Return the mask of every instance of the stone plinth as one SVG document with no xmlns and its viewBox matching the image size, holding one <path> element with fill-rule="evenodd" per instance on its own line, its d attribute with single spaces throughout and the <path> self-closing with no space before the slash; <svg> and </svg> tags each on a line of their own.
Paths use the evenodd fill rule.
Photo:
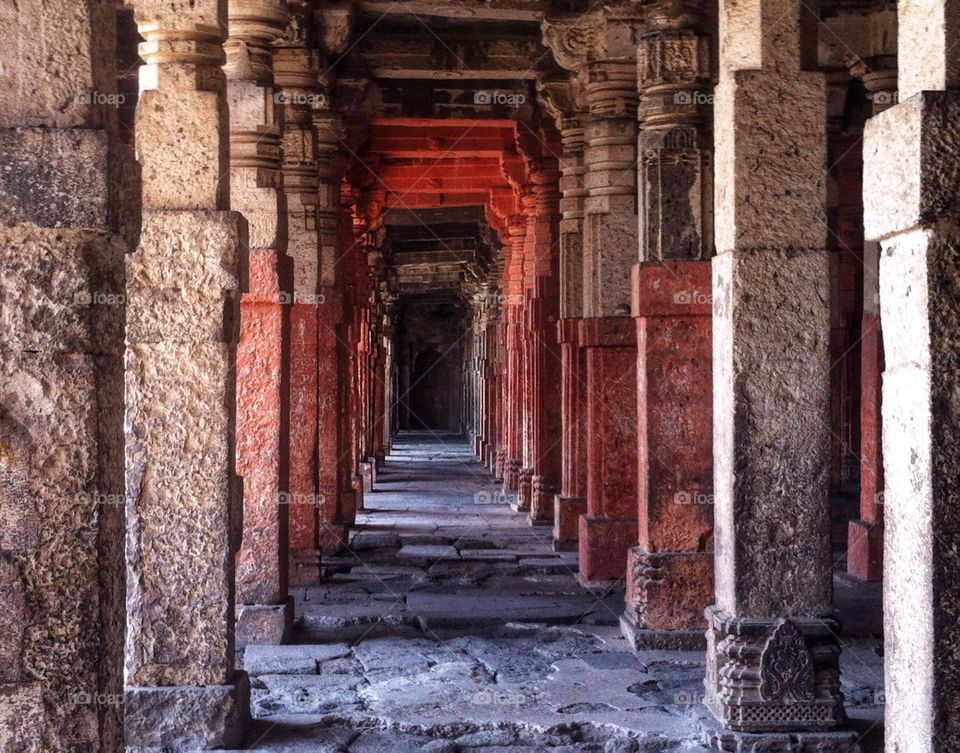
<svg viewBox="0 0 960 753">
<path fill-rule="evenodd" d="M 588 514 L 581 518 L 579 532 L 580 576 L 586 583 L 625 577 L 628 549 L 637 543 L 636 471 L 637 431 L 636 413 L 631 408 L 636 405 L 636 325 L 630 317 L 584 318 L 579 325 L 579 341 L 586 350 L 587 381 L 587 488 Z"/>
</svg>

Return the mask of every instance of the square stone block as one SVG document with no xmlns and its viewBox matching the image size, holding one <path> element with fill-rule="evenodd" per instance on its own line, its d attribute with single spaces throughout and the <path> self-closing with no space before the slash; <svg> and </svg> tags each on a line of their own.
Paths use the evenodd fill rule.
<svg viewBox="0 0 960 753">
<path fill-rule="evenodd" d="M 960 187 L 960 109 L 960 91 L 923 91 L 868 119 L 864 131 L 864 172 L 863 177 L 865 238 L 875 240 L 931 222 L 955 203 Z"/>
</svg>

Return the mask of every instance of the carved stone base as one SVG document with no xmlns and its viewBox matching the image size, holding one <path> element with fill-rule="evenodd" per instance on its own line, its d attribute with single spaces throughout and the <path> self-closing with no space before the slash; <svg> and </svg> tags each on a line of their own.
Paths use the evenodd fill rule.
<svg viewBox="0 0 960 753">
<path fill-rule="evenodd" d="M 371 492 L 373 489 L 373 482 L 374 478 L 373 465 L 370 461 L 365 461 L 358 464 L 358 470 L 363 492 Z"/>
<path fill-rule="evenodd" d="M 634 651 L 651 650 L 684 650 L 703 651 L 706 647 L 706 637 L 704 631 L 675 629 L 651 629 L 638 625 L 629 612 L 620 616 L 620 626 L 622 634 L 630 644 Z"/>
<path fill-rule="evenodd" d="M 519 480 L 521 468 L 521 461 L 514 459 L 508 459 L 504 461 L 502 477 L 503 479 L 503 490 L 504 494 L 509 495 L 514 492 L 517 492 L 519 488 Z"/>
<path fill-rule="evenodd" d="M 554 542 L 553 547 L 555 551 L 578 551 L 580 516 L 587 514 L 588 508 L 587 501 L 584 497 L 561 495 L 557 495 L 554 502 Z"/>
<path fill-rule="evenodd" d="M 556 489 L 550 479 L 542 475 L 532 475 L 532 490 L 530 516 L 531 525 L 553 526 L 554 522 L 554 500 Z"/>
<path fill-rule="evenodd" d="M 505 450 L 496 450 L 493 471 L 496 480 L 503 481 L 505 482 L 506 456 Z"/>
<path fill-rule="evenodd" d="M 700 703 L 691 707 L 689 712 L 700 733 L 701 739 L 706 746 L 725 753 L 822 753 L 860 753 L 857 733 L 850 731 L 775 733 L 750 733 L 729 730 L 720 725 L 709 709 Z"/>
<path fill-rule="evenodd" d="M 528 512 L 531 510 L 532 496 L 532 488 L 533 468 L 522 468 L 519 473 L 518 480 L 518 489 L 517 502 L 514 509 L 520 512 Z"/>
<path fill-rule="evenodd" d="M 707 640 L 706 705 L 720 724 L 727 730 L 755 733 L 779 733 L 790 736 L 800 732 L 831 732 L 839 729 L 846 721 L 839 679 L 839 624 L 833 619 L 796 617 L 760 619 L 731 617 L 714 605 L 704 611 L 708 621 Z"/>
<path fill-rule="evenodd" d="M 291 586 L 313 585 L 319 582 L 321 573 L 321 553 L 318 549 L 314 551 L 295 551 L 290 553 L 289 582 Z"/>
</svg>

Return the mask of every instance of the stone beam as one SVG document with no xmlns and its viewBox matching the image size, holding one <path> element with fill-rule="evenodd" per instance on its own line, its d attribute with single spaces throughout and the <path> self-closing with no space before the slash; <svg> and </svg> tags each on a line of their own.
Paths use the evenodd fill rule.
<svg viewBox="0 0 960 753">
<path fill-rule="evenodd" d="M 538 0 L 447 0 L 438 3 L 431 0 L 404 0 L 400 2 L 392 2 L 388 0 L 362 0 L 358 4 L 361 11 L 367 15 L 377 18 L 387 15 L 422 18 L 433 17 L 471 22 L 482 21 L 517 21 L 534 23 L 538 22 L 543 12 L 543 4 Z"/>
<path fill-rule="evenodd" d="M 364 37 L 364 44 L 355 48 L 348 57 L 348 66 L 354 57 L 377 79 L 420 79 L 432 81 L 483 80 L 505 81 L 534 80 L 539 69 L 544 70 L 552 61 L 542 44 L 536 26 L 532 25 L 526 31 L 510 28 L 489 31 L 476 25 L 468 32 L 439 30 L 428 34 L 420 25 L 412 32 L 402 28 L 394 29 L 378 23 Z"/>
</svg>

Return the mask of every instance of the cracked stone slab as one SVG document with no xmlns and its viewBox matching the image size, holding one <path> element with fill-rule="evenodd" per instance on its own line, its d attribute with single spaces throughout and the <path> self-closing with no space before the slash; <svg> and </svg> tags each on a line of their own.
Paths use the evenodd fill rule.
<svg viewBox="0 0 960 753">
<path fill-rule="evenodd" d="M 246 648 L 244 656 L 244 669 L 251 677 L 268 674 L 316 674 L 320 663 L 347 656 L 352 652 L 346 643 L 339 644 L 305 645 L 251 645 Z"/>
<path fill-rule="evenodd" d="M 442 544 L 428 544 L 408 545 L 402 546 L 397 554 L 397 558 L 403 560 L 411 560 L 429 562 L 460 559 L 459 551 L 453 546 Z"/>
</svg>

